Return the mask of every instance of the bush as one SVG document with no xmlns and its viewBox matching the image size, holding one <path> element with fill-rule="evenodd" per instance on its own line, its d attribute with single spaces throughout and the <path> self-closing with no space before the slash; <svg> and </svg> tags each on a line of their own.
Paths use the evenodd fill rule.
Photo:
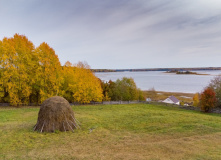
<svg viewBox="0 0 221 160">
<path fill-rule="evenodd" d="M 199 105 L 199 100 L 200 102 L 199 97 L 199 93 L 196 93 L 193 98 L 193 105 L 194 107 L 198 107 Z"/>
<path fill-rule="evenodd" d="M 108 100 L 116 101 L 121 100 L 123 101 L 136 100 L 144 101 L 145 99 L 143 95 L 143 92 L 138 88 L 137 88 L 136 84 L 132 78 L 123 77 L 122 79 L 118 79 L 114 82 L 110 80 L 111 81 L 107 82 L 99 81 L 101 82 L 101 86 L 103 90 L 103 97 L 104 102 L 108 97 Z"/>
<path fill-rule="evenodd" d="M 185 104 L 184 101 L 181 101 L 180 104 L 181 106 L 185 106 L 183 105 Z"/>
<path fill-rule="evenodd" d="M 205 112 L 209 112 L 211 108 L 214 108 L 216 103 L 216 95 L 213 89 L 211 88 L 207 88 L 201 93 L 200 98 L 200 104 L 201 110 Z"/>
</svg>

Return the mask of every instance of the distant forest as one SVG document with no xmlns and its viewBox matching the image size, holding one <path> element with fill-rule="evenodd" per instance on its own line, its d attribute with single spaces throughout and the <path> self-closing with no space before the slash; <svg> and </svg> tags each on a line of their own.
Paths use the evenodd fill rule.
<svg viewBox="0 0 221 160">
<path fill-rule="evenodd" d="M 139 69 L 91 69 L 92 72 L 125 72 L 125 71 L 129 72 L 133 72 L 148 71 L 193 71 L 208 70 L 221 70 L 221 67 L 201 67 L 197 68 L 155 68 Z"/>
</svg>

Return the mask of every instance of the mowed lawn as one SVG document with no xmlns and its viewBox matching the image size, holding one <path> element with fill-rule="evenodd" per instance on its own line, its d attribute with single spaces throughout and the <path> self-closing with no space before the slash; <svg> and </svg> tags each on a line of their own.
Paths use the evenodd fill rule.
<svg viewBox="0 0 221 160">
<path fill-rule="evenodd" d="M 39 109 L 38 107 L 14 108 L 0 108 L 0 159 L 83 159 L 87 160 L 96 159 L 111 159 L 116 160 L 127 159 L 125 160 L 134 159 L 140 160 L 145 159 L 157 160 L 160 159 L 209 160 L 221 160 L 221 115 L 217 114 L 206 114 L 194 111 L 190 111 L 184 110 L 174 107 L 146 104 L 134 104 L 130 105 L 105 105 L 83 106 L 72 106 L 76 117 L 81 123 L 81 129 L 77 130 L 73 133 L 69 132 L 41 133 L 33 132 L 33 127 L 36 123 Z"/>
</svg>

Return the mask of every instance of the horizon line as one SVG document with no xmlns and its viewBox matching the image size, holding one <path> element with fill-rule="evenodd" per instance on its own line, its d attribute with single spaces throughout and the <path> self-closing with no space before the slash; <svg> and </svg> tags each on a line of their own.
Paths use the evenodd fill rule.
<svg viewBox="0 0 221 160">
<path fill-rule="evenodd" d="M 221 67 L 164 67 L 166 68 L 162 67 L 158 67 L 160 68 L 134 68 L 120 69 L 104 69 L 106 68 L 98 69 L 92 69 L 91 67 L 91 70 L 149 70 L 164 69 L 209 69 L 207 70 L 212 69 L 214 69 L 221 70 Z"/>
</svg>

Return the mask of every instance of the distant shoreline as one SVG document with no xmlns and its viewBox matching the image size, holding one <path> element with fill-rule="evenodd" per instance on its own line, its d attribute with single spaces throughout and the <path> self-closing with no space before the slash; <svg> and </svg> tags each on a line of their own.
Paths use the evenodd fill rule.
<svg viewBox="0 0 221 160">
<path fill-rule="evenodd" d="M 138 69 L 91 69 L 92 72 L 135 72 L 150 71 L 165 71 L 163 72 L 176 71 L 174 70 L 179 71 L 184 71 L 182 72 L 189 71 L 208 71 L 217 70 L 221 70 L 221 67 L 199 67 L 197 68 L 154 68 Z"/>
</svg>

